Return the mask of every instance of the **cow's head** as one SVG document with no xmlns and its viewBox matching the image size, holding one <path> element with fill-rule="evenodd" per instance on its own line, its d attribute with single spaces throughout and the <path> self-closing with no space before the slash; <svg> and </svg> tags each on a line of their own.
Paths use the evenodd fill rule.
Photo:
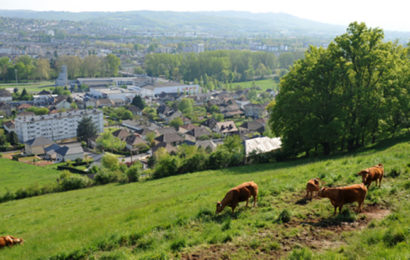
<svg viewBox="0 0 410 260">
<path fill-rule="evenodd" d="M 362 182 L 365 183 L 368 175 L 369 174 L 369 170 L 367 169 L 361 171 L 357 174 L 361 176 L 362 176 Z"/>
<path fill-rule="evenodd" d="M 318 196 L 320 197 L 324 197 L 324 193 L 326 190 L 325 186 L 324 188 L 323 186 L 318 192 Z"/>
<path fill-rule="evenodd" d="M 319 181 L 321 181 L 317 178 L 314 178 L 313 180 L 315 185 L 319 185 L 320 184 Z"/>
<path fill-rule="evenodd" d="M 222 203 L 221 202 L 217 202 L 216 207 L 216 214 L 220 213 L 221 212 L 223 208 L 222 207 Z"/>
<path fill-rule="evenodd" d="M 13 244 L 23 244 L 24 240 L 20 238 L 13 238 Z"/>
</svg>

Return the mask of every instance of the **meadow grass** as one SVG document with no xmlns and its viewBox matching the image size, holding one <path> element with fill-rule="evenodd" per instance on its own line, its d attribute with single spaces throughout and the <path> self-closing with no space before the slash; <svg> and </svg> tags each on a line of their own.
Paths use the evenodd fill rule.
<svg viewBox="0 0 410 260">
<path fill-rule="evenodd" d="M 16 84 L 14 83 L 0 84 L 0 89 L 10 88 L 14 89 L 15 88 L 19 89 L 19 91 L 21 91 L 25 88 L 29 93 L 38 92 L 39 92 L 43 90 L 51 91 L 49 90 L 54 88 L 55 81 L 41 81 L 39 82 L 22 83 Z"/>
<path fill-rule="evenodd" d="M 228 257 L 236 259 L 289 257 L 295 259 L 310 257 L 325 259 L 389 258 L 394 259 L 407 259 L 410 221 L 408 217 L 410 209 L 408 199 L 410 192 L 409 173 L 410 143 L 406 141 L 394 145 L 372 149 L 356 154 L 320 159 L 254 165 L 180 175 L 151 181 L 121 185 L 114 184 L 11 201 L 0 204 L 0 235 L 11 234 L 25 239 L 24 245 L 0 250 L 1 258 L 8 259 L 155 259 L 180 258 L 193 252 L 204 252 L 212 258 L 214 252 L 220 250 L 216 258 Z M 314 200 L 304 205 L 294 204 L 304 196 L 306 183 L 310 178 L 319 177 L 328 184 L 335 186 L 361 182 L 361 178 L 355 174 L 362 169 L 381 162 L 385 165 L 386 176 L 380 188 L 371 187 L 365 205 L 376 204 L 388 208 L 392 213 L 386 218 L 370 222 L 368 228 L 341 232 L 322 230 L 323 234 L 344 244 L 335 248 L 319 250 L 310 247 L 297 239 L 315 232 L 315 226 L 308 224 L 314 219 L 321 219 L 331 222 L 341 221 L 339 217 L 332 218 L 333 208 L 328 199 Z M 216 201 L 221 200 L 231 187 L 251 179 L 259 185 L 259 199 L 257 208 L 245 208 L 242 202 L 232 216 L 228 207 L 219 215 L 214 214 Z M 356 205 L 350 205 L 345 215 L 353 220 L 364 218 L 363 214 L 350 213 Z M 393 168 L 400 171 L 400 175 L 390 173 Z M 283 241 L 298 241 L 288 244 Z"/>
<path fill-rule="evenodd" d="M 230 84 L 234 87 L 240 86 L 242 88 L 250 88 L 254 86 L 258 86 L 259 87 L 263 90 L 272 89 L 277 90 L 279 86 L 279 84 L 275 81 L 272 79 L 266 79 L 262 80 L 249 81 L 241 82 L 235 82 Z"/>
<path fill-rule="evenodd" d="M 49 184 L 54 184 L 59 175 L 58 171 L 53 169 L 40 167 L 19 162 L 3 158 L 0 158 L 0 197 L 8 191 L 13 192 L 21 188 L 27 188 L 38 185 L 39 186 L 45 186 Z"/>
</svg>

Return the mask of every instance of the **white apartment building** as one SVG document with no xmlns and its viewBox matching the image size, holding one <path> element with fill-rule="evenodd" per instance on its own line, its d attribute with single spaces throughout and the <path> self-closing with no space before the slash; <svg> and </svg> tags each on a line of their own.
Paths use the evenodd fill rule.
<svg viewBox="0 0 410 260">
<path fill-rule="evenodd" d="M 38 116 L 34 115 L 24 116 L 17 116 L 15 120 L 15 125 L 16 133 L 20 142 L 24 143 L 34 138 L 42 136 L 52 140 L 59 140 L 77 137 L 77 127 L 80 120 L 84 117 L 90 117 L 96 127 L 98 133 L 103 132 L 103 112 L 94 108 L 93 110 L 77 110 L 46 115 Z"/>
</svg>

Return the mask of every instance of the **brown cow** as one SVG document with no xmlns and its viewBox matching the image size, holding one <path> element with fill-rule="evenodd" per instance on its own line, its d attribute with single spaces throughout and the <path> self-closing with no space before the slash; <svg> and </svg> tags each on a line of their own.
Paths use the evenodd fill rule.
<svg viewBox="0 0 410 260">
<path fill-rule="evenodd" d="M 312 200 L 313 194 L 315 192 L 320 190 L 320 186 L 318 177 L 313 179 L 309 180 L 306 186 L 306 192 L 307 192 L 305 197 L 308 199 Z"/>
<path fill-rule="evenodd" d="M 24 242 L 23 239 L 12 237 L 14 236 L 8 235 L 6 236 L 1 236 L 0 239 L 0 248 L 2 248 L 8 246 L 12 246 L 16 244 L 22 244 Z"/>
<path fill-rule="evenodd" d="M 325 197 L 329 198 L 331 202 L 334 207 L 334 216 L 339 206 L 339 214 L 341 213 L 343 205 L 349 203 L 358 202 L 357 212 L 360 212 L 367 192 L 367 187 L 363 184 L 355 184 L 350 186 L 331 188 L 327 187 L 323 187 L 317 194 L 321 197 Z"/>
<path fill-rule="evenodd" d="M 232 209 L 232 213 L 234 213 L 234 209 L 235 209 L 239 202 L 246 201 L 246 206 L 248 206 L 248 201 L 251 196 L 253 196 L 253 205 L 255 208 L 257 197 L 258 192 L 258 188 L 257 184 L 252 181 L 250 182 L 246 182 L 242 184 L 235 187 L 228 191 L 224 198 L 221 202 L 217 202 L 216 209 L 216 214 L 220 212 L 227 206 L 231 207 Z"/>
<path fill-rule="evenodd" d="M 376 187 L 378 183 L 380 188 L 381 184 L 381 183 L 384 173 L 384 168 L 383 164 L 380 163 L 380 164 L 374 166 L 363 170 L 357 174 L 362 176 L 362 182 L 369 188 L 370 185 L 372 181 L 376 181 Z"/>
</svg>

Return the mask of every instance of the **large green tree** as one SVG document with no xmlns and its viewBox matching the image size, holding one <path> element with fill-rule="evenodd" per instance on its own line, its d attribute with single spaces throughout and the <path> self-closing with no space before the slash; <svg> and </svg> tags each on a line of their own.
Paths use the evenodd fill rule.
<svg viewBox="0 0 410 260">
<path fill-rule="evenodd" d="M 347 149 L 351 150 L 364 145 L 368 142 L 374 142 L 376 138 L 390 135 L 405 125 L 409 106 L 408 87 L 409 83 L 408 70 L 408 58 L 406 54 L 406 49 L 390 42 L 383 42 L 383 32 L 379 29 L 367 28 L 365 24 L 351 23 L 348 28 L 346 33 L 337 37 L 326 49 L 311 47 L 306 53 L 304 59 L 297 61 L 288 74 L 283 77 L 279 94 L 274 102 L 270 106 L 270 121 L 273 132 L 282 137 L 284 148 L 293 153 L 306 152 L 308 155 L 311 150 L 321 150 L 325 155 L 337 149 Z"/>
<path fill-rule="evenodd" d="M 83 141 L 88 142 L 89 139 L 97 135 L 97 131 L 96 127 L 92 121 L 91 117 L 83 117 L 81 121 L 78 123 L 77 132 L 77 136 L 79 140 L 79 141 Z"/>
</svg>

